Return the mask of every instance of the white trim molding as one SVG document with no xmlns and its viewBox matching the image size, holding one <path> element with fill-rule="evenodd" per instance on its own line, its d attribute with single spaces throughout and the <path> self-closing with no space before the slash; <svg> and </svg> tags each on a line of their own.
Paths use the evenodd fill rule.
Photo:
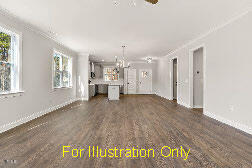
<svg viewBox="0 0 252 168">
<path fill-rule="evenodd" d="M 155 92 L 154 94 L 160 97 L 168 100 L 173 100 L 165 96 L 160 95 L 159 93 Z"/>
<path fill-rule="evenodd" d="M 83 98 L 85 97 L 81 98 L 78 98 L 75 100 L 80 101 L 89 101 L 89 98 Z"/>
<path fill-rule="evenodd" d="M 190 108 L 190 106 L 182 101 L 181 100 L 177 100 L 177 104 L 181 105 L 187 108 Z M 174 100 L 169 98 L 165 96 L 163 96 L 161 95 L 156 92 L 155 95 L 156 95 L 162 98 L 166 99 L 170 101 L 172 101 Z"/>
<path fill-rule="evenodd" d="M 16 127 L 20 125 L 28 122 L 42 116 L 46 114 L 54 111 L 58 109 L 68 105 L 78 100 L 76 99 L 71 99 L 68 101 L 63 103 L 49 108 L 45 110 L 39 111 L 41 112 L 34 113 L 30 115 L 17 120 L 7 124 L 0 126 L 0 133 L 2 133 Z"/>
<path fill-rule="evenodd" d="M 24 91 L 19 91 L 17 92 L 10 92 L 2 94 L 0 94 L 0 100 L 2 100 L 10 98 L 18 97 L 23 95 L 24 93 Z"/>
<path fill-rule="evenodd" d="M 11 90 L 8 94 L 18 93 L 23 92 L 23 88 L 22 75 L 23 74 L 22 69 L 22 54 L 23 56 L 22 50 L 23 46 L 22 45 L 22 39 L 23 33 L 17 30 L 16 29 L 2 23 L 0 23 L 0 31 L 11 36 L 11 47 L 12 63 L 13 67 L 11 71 L 13 72 L 11 76 L 12 85 L 11 86 Z M 5 93 L 1 93 L 0 96 L 2 95 L 6 95 Z"/>
<path fill-rule="evenodd" d="M 178 99 L 177 102 L 178 104 L 183 106 L 187 108 L 190 108 L 190 106 L 182 101 Z"/>
<path fill-rule="evenodd" d="M 252 135 L 252 128 L 249 127 L 243 124 L 241 124 L 237 121 L 233 121 L 226 119 L 222 117 L 209 112 L 204 112 L 203 114 L 218 121 L 226 124 L 233 127 L 245 132 L 251 135 Z"/>
</svg>

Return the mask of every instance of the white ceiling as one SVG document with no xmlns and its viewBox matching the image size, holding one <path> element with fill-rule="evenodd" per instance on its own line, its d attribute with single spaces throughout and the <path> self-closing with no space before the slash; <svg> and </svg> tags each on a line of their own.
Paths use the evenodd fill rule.
<svg viewBox="0 0 252 168">
<path fill-rule="evenodd" d="M 251 4 L 251 0 L 162 0 L 156 5 L 147 4 L 142 0 L 136 0 L 136 6 L 133 5 L 132 0 L 118 0 L 118 5 L 114 5 L 114 0 L 0 0 L 0 6 L 21 19 L 41 29 L 46 32 L 56 32 L 58 41 L 77 52 L 91 53 L 95 58 L 92 59 L 109 61 L 114 60 L 115 55 L 122 56 L 122 45 L 127 45 L 126 56 L 128 60 L 140 60 L 148 56 L 156 57 L 165 55 L 190 40 L 209 30 L 212 27 L 220 24 L 226 21 L 245 10 Z"/>
</svg>

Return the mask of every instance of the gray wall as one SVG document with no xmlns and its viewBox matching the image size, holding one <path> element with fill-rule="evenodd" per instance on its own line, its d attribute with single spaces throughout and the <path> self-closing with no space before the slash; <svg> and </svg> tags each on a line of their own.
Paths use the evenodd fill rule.
<svg viewBox="0 0 252 168">
<path fill-rule="evenodd" d="M 37 117 L 44 114 L 53 109 L 59 105 L 65 104 L 75 100 L 76 96 L 76 53 L 60 45 L 54 41 L 50 39 L 43 36 L 36 31 L 31 30 L 28 26 L 23 23 L 23 22 L 11 17 L 0 14 L 0 24 L 11 28 L 17 31 L 22 33 L 23 39 L 22 38 L 23 43 L 22 50 L 23 48 L 22 57 L 22 80 L 24 93 L 21 94 L 21 96 L 4 98 L 0 98 L 0 132 L 7 130 Z M 73 60 L 73 87 L 69 89 L 62 89 L 52 90 L 52 64 L 53 50 L 54 48 L 63 53 L 67 55 L 72 56 Z"/>
<path fill-rule="evenodd" d="M 190 97 L 189 93 L 190 89 L 189 78 L 189 51 L 194 48 L 198 47 L 199 45 L 204 44 L 206 48 L 206 55 L 205 66 L 206 70 L 205 75 L 205 89 L 204 96 L 205 105 L 204 114 L 223 122 L 250 133 L 252 133 L 252 117 L 251 106 L 252 80 L 251 76 L 252 68 L 251 64 L 252 60 L 252 51 L 251 47 L 252 41 L 252 12 L 250 11 L 249 13 L 242 15 L 238 18 L 201 37 L 179 49 L 175 52 L 159 60 L 157 67 L 157 79 L 155 83 L 156 93 L 161 96 L 170 99 L 170 71 L 171 59 L 178 56 L 178 68 L 179 74 L 178 83 L 178 103 L 188 107 L 190 106 Z"/>
</svg>

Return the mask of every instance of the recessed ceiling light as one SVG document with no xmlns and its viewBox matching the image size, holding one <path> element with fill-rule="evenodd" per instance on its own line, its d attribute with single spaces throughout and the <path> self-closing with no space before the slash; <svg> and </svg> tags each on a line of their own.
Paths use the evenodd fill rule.
<svg viewBox="0 0 252 168">
<path fill-rule="evenodd" d="M 118 5 L 118 1 L 116 0 L 114 0 L 114 5 Z"/>
<path fill-rule="evenodd" d="M 133 0 L 133 5 L 136 6 L 137 5 L 135 0 Z"/>
<path fill-rule="evenodd" d="M 150 57 L 147 58 L 147 63 L 152 63 L 152 58 Z"/>
<path fill-rule="evenodd" d="M 101 61 L 104 62 L 104 60 Z"/>
</svg>

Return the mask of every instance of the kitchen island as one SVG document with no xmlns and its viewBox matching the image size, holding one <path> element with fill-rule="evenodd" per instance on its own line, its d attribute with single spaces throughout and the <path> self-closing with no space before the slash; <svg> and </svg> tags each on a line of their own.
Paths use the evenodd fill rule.
<svg viewBox="0 0 252 168">
<path fill-rule="evenodd" d="M 98 92 L 99 91 L 93 89 L 99 88 L 101 90 L 102 94 L 108 94 L 108 99 L 111 100 L 119 100 L 120 98 L 120 91 L 123 86 L 123 79 L 116 81 L 106 81 L 103 79 L 91 79 L 91 81 L 89 85 L 91 90 L 89 92 L 91 97 L 97 94 L 94 94 L 94 92 Z"/>
</svg>

